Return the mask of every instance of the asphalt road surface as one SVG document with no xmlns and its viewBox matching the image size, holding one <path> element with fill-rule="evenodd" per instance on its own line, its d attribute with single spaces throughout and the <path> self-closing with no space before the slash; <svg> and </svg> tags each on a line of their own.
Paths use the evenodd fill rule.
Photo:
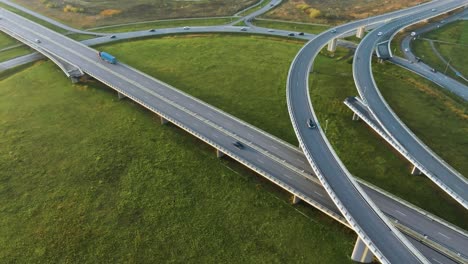
<svg viewBox="0 0 468 264">
<path fill-rule="evenodd" d="M 459 6 L 468 3 L 466 0 L 458 0 L 456 1 L 444 1 L 445 5 L 432 9 L 426 9 L 421 12 L 384 25 L 376 29 L 371 33 L 367 35 L 358 47 L 353 64 L 353 73 L 356 85 L 361 96 L 378 122 L 382 127 L 394 140 L 401 148 L 397 149 L 419 169 L 435 183 L 466 208 L 468 208 L 468 181 L 459 173 L 434 153 L 408 129 L 391 109 L 382 96 L 379 91 L 372 76 L 371 61 L 373 49 L 377 46 L 379 56 L 390 58 L 391 54 L 388 43 L 396 32 L 402 28 L 435 15 L 440 14 Z"/>
<path fill-rule="evenodd" d="M 231 156 L 240 162 L 250 167 L 255 167 L 257 172 L 269 178 L 282 187 L 298 195 L 307 202 L 317 206 L 336 219 L 346 224 L 338 209 L 333 204 L 321 185 L 309 177 L 312 172 L 303 155 L 296 149 L 273 137 L 240 121 L 176 90 L 136 71 L 123 64 L 110 65 L 99 60 L 95 51 L 78 44 L 74 41 L 33 24 L 13 16 L 10 24 L 0 21 L 0 25 L 27 37 L 26 41 L 30 44 L 38 37 L 42 38 L 42 43 L 33 47 L 46 50 L 55 54 L 65 55 L 64 59 L 78 65 L 88 72 L 103 76 L 98 78 L 109 85 L 123 92 L 152 111 L 158 112 L 196 136 L 217 147 L 224 150 Z M 414 221 L 429 231 L 438 229 L 446 236 L 450 238 L 449 242 L 460 240 L 453 245 L 467 245 L 467 239 L 465 234 L 437 221 L 433 221 L 426 215 L 408 207 L 378 192 L 374 191 L 373 197 L 377 200 L 383 199 L 382 208 L 389 208 L 388 216 L 396 215 L 395 219 L 402 218 L 399 212 L 403 213 L 408 219 L 401 219 L 402 223 Z M 240 137 L 247 147 L 242 151 L 232 146 L 232 142 Z M 431 249 L 431 256 L 447 263 L 451 263 L 446 257 Z M 439 239 L 438 243 L 444 243 L 435 233 L 428 236 L 428 240 Z M 201 116 L 197 118 L 199 114 L 207 115 L 210 120 Z M 142 82 L 135 84 L 133 77 Z M 239 134 L 232 133 L 235 129 L 239 129 Z M 224 130 L 223 126 L 228 127 L 229 131 Z M 395 212 L 390 208 L 399 208 Z M 464 252 L 455 248 L 455 252 Z M 271 151 L 265 151 L 269 146 Z M 220 123 L 216 120 L 221 117 Z M 129 76 L 123 75 L 131 72 Z"/>
</svg>

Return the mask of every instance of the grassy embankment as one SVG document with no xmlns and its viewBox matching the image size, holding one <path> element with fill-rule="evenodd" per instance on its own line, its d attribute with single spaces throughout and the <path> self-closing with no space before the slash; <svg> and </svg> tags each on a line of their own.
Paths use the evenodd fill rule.
<svg viewBox="0 0 468 264">
<path fill-rule="evenodd" d="M 285 262 L 299 259 L 304 262 L 339 263 L 351 263 L 349 257 L 355 238 L 354 233 L 308 206 L 300 205 L 292 207 L 287 201 L 289 196 L 236 163 L 215 157 L 213 149 L 173 126 L 161 126 L 152 114 L 128 100 L 118 101 L 114 93 L 100 84 L 72 85 L 51 62 L 37 64 L 0 82 L 0 201 L 0 257 L 3 261 L 23 263 L 73 261 L 94 263 L 139 262 L 143 263 L 172 262 Z M 275 64 L 265 59 L 261 65 L 267 65 L 277 73 L 287 68 L 291 57 L 300 46 L 283 41 L 260 41 L 254 38 L 237 37 L 228 39 L 231 45 L 223 48 L 221 40 L 212 45 L 213 38 L 198 38 L 192 45 L 184 39 L 168 39 L 148 42 L 144 41 L 115 45 L 122 53 L 131 45 L 141 46 L 143 54 L 149 55 L 147 48 L 165 48 L 157 53 L 174 52 L 176 46 L 193 49 L 210 45 L 210 52 L 192 53 L 194 61 L 199 61 L 199 56 L 211 58 L 211 62 L 222 53 L 238 57 L 239 63 L 248 63 L 260 58 L 257 52 L 274 52 Z M 246 79 L 241 66 L 237 63 L 217 72 L 230 79 Z M 284 81 L 284 74 L 258 79 L 259 91 L 265 83 Z M 175 61 L 198 67 L 195 73 L 205 68 L 202 63 L 194 65 L 186 57 L 182 62 L 178 56 Z M 168 64 L 165 69 L 172 73 L 176 68 L 179 76 L 183 76 L 175 64 Z M 228 92 L 236 88 L 246 94 L 244 87 L 224 86 Z M 284 94 L 284 87 L 277 86 L 279 93 Z M 250 79 L 256 73 L 246 73 Z M 189 73 L 184 80 L 195 76 Z M 147 60 L 152 65 L 163 65 Z M 230 99 L 219 97 L 223 102 Z M 191 83 L 203 81 L 198 78 Z"/>
<path fill-rule="evenodd" d="M 138 49 L 132 48 L 137 42 L 123 42 L 104 48 L 112 53 L 119 54 L 122 60 L 209 103 L 222 109 L 297 146 L 297 140 L 291 126 L 285 100 L 285 90 L 286 77 L 290 62 L 294 56 L 294 49 L 287 53 L 289 59 L 283 60 L 275 57 L 278 52 L 275 43 L 290 43 L 285 40 L 261 41 L 257 44 L 251 44 L 260 37 L 245 38 L 234 36 L 220 38 L 208 37 L 178 37 L 144 41 Z M 442 193 L 426 178 L 409 176 L 410 164 L 396 154 L 368 129 L 365 125 L 351 122 L 351 113 L 342 102 L 346 95 L 357 95 L 352 77 L 351 64 L 344 60 L 326 59 L 321 56 L 315 70 L 322 73 L 323 82 L 312 98 L 322 98 L 314 102 L 320 116 L 329 120 L 329 130 L 331 141 L 335 143 L 352 173 L 426 209 L 461 225 L 466 225 L 460 216 L 467 213 Z M 455 129 L 444 132 L 452 138 L 452 150 L 447 150 L 443 157 L 464 174 L 468 174 L 468 168 L 458 164 L 460 153 L 467 150 L 457 146 L 456 142 L 463 141 L 464 137 L 455 133 Z M 421 137 L 432 138 L 427 144 L 432 147 L 432 142 L 446 143 L 446 138 L 434 137 L 434 132 L 418 131 L 426 134 Z M 447 120 L 459 120 L 457 113 L 447 111 Z M 397 80 L 399 85 L 407 89 L 411 88 L 414 83 Z M 140 56 L 148 56 L 152 62 L 139 60 Z M 238 52 L 234 53 L 223 50 L 223 45 Z M 396 99 L 407 94 L 390 94 Z M 171 51 L 177 46 L 177 55 L 171 55 Z M 255 50 L 256 56 L 249 55 L 249 50 Z M 232 69 L 239 69 L 239 74 L 233 74 Z M 196 51 L 208 46 L 212 48 L 202 51 Z M 371 164 L 362 162 L 362 160 L 374 161 Z M 437 196 L 437 203 L 430 200 Z M 153 54 L 154 49 L 158 50 L 158 54 Z M 239 38 L 249 40 L 239 42 Z M 427 89 L 437 89 L 432 85 Z M 429 111 L 419 111 L 426 115 Z M 221 82 L 224 89 L 218 88 Z M 298 44 L 287 44 L 294 47 Z M 438 107 L 444 106 L 435 102 Z M 400 182 L 406 182 L 403 187 Z M 224 59 L 218 60 L 221 55 Z"/>
<path fill-rule="evenodd" d="M 468 54 L 468 21 L 457 21 L 444 26 L 439 29 L 429 32 L 420 37 L 436 40 L 439 40 L 447 43 L 434 42 L 435 47 L 444 58 L 456 69 L 461 72 L 464 76 L 468 76 L 468 58 L 460 54 Z M 418 39 L 413 42 L 413 52 L 423 59 L 427 64 L 432 66 L 438 70 L 438 71 L 445 72 L 447 64 L 440 60 L 434 52 L 427 40 L 422 39 Z M 458 78 L 454 72 L 447 68 L 446 74 L 454 78 Z"/>
</svg>

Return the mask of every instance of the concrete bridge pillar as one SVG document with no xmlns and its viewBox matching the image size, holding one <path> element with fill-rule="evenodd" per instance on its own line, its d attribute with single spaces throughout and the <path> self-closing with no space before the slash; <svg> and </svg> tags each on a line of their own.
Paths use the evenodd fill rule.
<svg viewBox="0 0 468 264">
<path fill-rule="evenodd" d="M 361 26 L 363 27 L 359 27 L 356 32 L 356 37 L 362 39 L 364 36 L 365 30 L 365 26 Z"/>
<path fill-rule="evenodd" d="M 360 117 L 355 113 L 353 113 L 352 120 L 355 121 L 359 121 L 360 119 Z"/>
<path fill-rule="evenodd" d="M 79 82 L 80 80 L 80 78 L 78 77 L 74 77 L 72 76 L 70 77 L 72 84 L 75 84 Z"/>
<path fill-rule="evenodd" d="M 293 195 L 292 202 L 292 204 L 296 204 L 300 202 L 302 200 L 300 198 L 295 195 Z"/>
<path fill-rule="evenodd" d="M 331 52 L 337 51 L 336 50 L 337 42 L 337 38 L 335 38 L 331 40 L 328 44 L 327 50 Z"/>
<path fill-rule="evenodd" d="M 216 156 L 217 158 L 221 158 L 221 157 L 225 156 L 225 153 L 224 153 L 218 149 L 216 149 Z"/>
<path fill-rule="evenodd" d="M 411 175 L 421 175 L 422 173 L 417 167 L 413 165 L 412 169 L 411 170 Z"/>
<path fill-rule="evenodd" d="M 354 261 L 361 263 L 371 263 L 373 259 L 373 254 L 369 249 L 366 244 L 362 241 L 360 237 L 358 237 L 354 248 L 352 254 L 351 259 Z"/>
<path fill-rule="evenodd" d="M 162 125 L 164 125 L 168 123 L 169 121 L 163 117 L 161 115 L 160 117 L 160 121 Z"/>
<path fill-rule="evenodd" d="M 120 100 L 124 99 L 125 98 L 127 97 L 123 94 L 119 92 L 117 92 L 118 98 Z"/>
</svg>

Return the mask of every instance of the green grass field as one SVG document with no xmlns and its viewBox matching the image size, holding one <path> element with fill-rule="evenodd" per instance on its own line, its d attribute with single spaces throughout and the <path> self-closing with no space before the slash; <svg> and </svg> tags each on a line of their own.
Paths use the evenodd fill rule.
<svg viewBox="0 0 468 264">
<path fill-rule="evenodd" d="M 0 49 L 6 48 L 14 45 L 19 44 L 19 42 L 13 38 L 12 38 L 6 34 L 2 32 L 0 32 Z"/>
<path fill-rule="evenodd" d="M 28 47 L 23 45 L 24 46 L 21 46 L 6 50 L 2 51 L 0 51 L 0 62 L 12 59 L 16 57 L 28 54 L 34 51 Z"/>
<path fill-rule="evenodd" d="M 48 62 L 38 64 L 0 81 L 0 201 L 0 258 L 8 262 L 149 262 L 269 262 L 347 263 L 356 237 L 348 230 L 314 209 L 304 205 L 292 206 L 287 203 L 288 195 L 229 159 L 216 160 L 214 150 L 173 126 L 160 126 L 152 114 L 128 100 L 118 101 L 114 92 L 96 83 L 71 85 L 58 68 Z M 292 143 L 297 144 L 286 107 L 285 84 L 288 67 L 303 42 L 257 36 L 195 35 L 122 42 L 98 48 L 114 54 L 122 61 L 129 64 Z M 342 102 L 345 96 L 357 94 L 352 78 L 350 60 L 346 51 L 339 50 L 335 58 L 320 56 L 311 79 L 311 92 L 315 108 L 322 123 L 328 119 L 327 135 L 351 172 L 465 228 L 468 215 L 435 187 L 424 177 L 408 176 L 409 164 L 397 155 L 361 122 L 351 122 L 351 113 Z M 408 96 L 390 90 L 391 96 Z M 456 148 L 446 154 L 455 155 L 460 148 Z M 409 89 L 404 80 L 396 80 Z M 458 136 L 449 129 L 447 135 Z M 442 106 L 435 101 L 436 111 Z M 445 110 L 450 119 L 452 111 Z"/>
<path fill-rule="evenodd" d="M 468 58 L 465 56 L 460 56 L 460 54 L 468 54 L 468 21 L 458 21 L 449 24 L 436 30 L 423 35 L 422 37 L 430 39 L 443 41 L 448 43 L 440 43 L 436 42 L 434 43 L 436 48 L 439 52 L 448 62 L 465 76 L 468 76 Z M 447 65 L 435 55 L 428 41 L 419 39 L 413 42 L 413 52 L 425 60 L 427 64 L 432 66 L 439 71 L 444 72 L 448 75 L 461 81 L 449 68 L 446 72 Z"/>
<path fill-rule="evenodd" d="M 289 66 L 297 51 L 302 46 L 301 42 L 291 42 L 285 39 L 263 37 L 227 36 L 222 38 L 209 35 L 194 35 L 190 37 L 170 37 L 133 42 L 123 42 L 101 48 L 114 54 L 126 63 L 134 66 L 166 82 L 293 144 L 297 146 L 297 140 L 292 128 L 286 106 L 285 85 Z M 351 63 L 342 50 L 338 57 L 343 57 L 343 60 L 329 59 L 321 56 L 314 70 L 320 74 L 318 90 L 312 89 L 312 94 L 317 112 L 323 123 L 329 118 L 329 137 L 347 166 L 353 174 L 381 187 L 459 225 L 466 226 L 462 219 L 466 218 L 466 212 L 438 190 L 427 178 L 409 176 L 410 164 L 398 155 L 363 124 L 351 122 L 351 113 L 343 103 L 346 96 L 357 94 L 352 77 Z M 457 159 L 458 151 L 467 151 L 457 147 L 452 151 L 447 151 L 447 162 Z M 373 160 L 372 164 L 362 162 L 362 160 Z M 449 136 L 461 136 L 448 131 Z M 140 60 L 141 55 L 151 60 Z M 406 182 L 405 186 L 401 187 L 402 180 Z M 221 82 L 223 88 L 218 87 Z M 223 55 L 223 60 L 218 59 Z"/>
<path fill-rule="evenodd" d="M 294 31 L 305 32 L 314 34 L 318 34 L 328 29 L 329 27 L 325 25 L 311 25 L 284 21 L 284 22 L 279 21 L 267 20 L 254 20 L 254 23 L 256 26 L 276 29 L 289 30 Z"/>
<path fill-rule="evenodd" d="M 98 84 L 72 85 L 51 62 L 38 64 L 0 81 L 0 216 L 0 258 L 7 263 L 73 262 L 88 263 L 129 263 L 194 262 L 198 263 L 281 262 L 297 261 L 311 263 L 352 263 L 349 259 L 355 237 L 352 232 L 311 207 L 304 205 L 293 206 L 288 203 L 289 195 L 229 159 L 217 159 L 212 148 L 172 125 L 160 126 L 155 116 L 128 100 L 118 101 L 114 92 Z"/>
</svg>

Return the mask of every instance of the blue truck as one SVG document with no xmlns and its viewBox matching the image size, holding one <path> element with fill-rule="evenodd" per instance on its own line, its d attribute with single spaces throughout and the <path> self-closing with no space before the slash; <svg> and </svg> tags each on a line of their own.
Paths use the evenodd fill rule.
<svg viewBox="0 0 468 264">
<path fill-rule="evenodd" d="M 110 54 L 102 51 L 99 52 L 99 57 L 103 60 L 111 64 L 116 64 L 117 62 L 116 58 Z"/>
</svg>

